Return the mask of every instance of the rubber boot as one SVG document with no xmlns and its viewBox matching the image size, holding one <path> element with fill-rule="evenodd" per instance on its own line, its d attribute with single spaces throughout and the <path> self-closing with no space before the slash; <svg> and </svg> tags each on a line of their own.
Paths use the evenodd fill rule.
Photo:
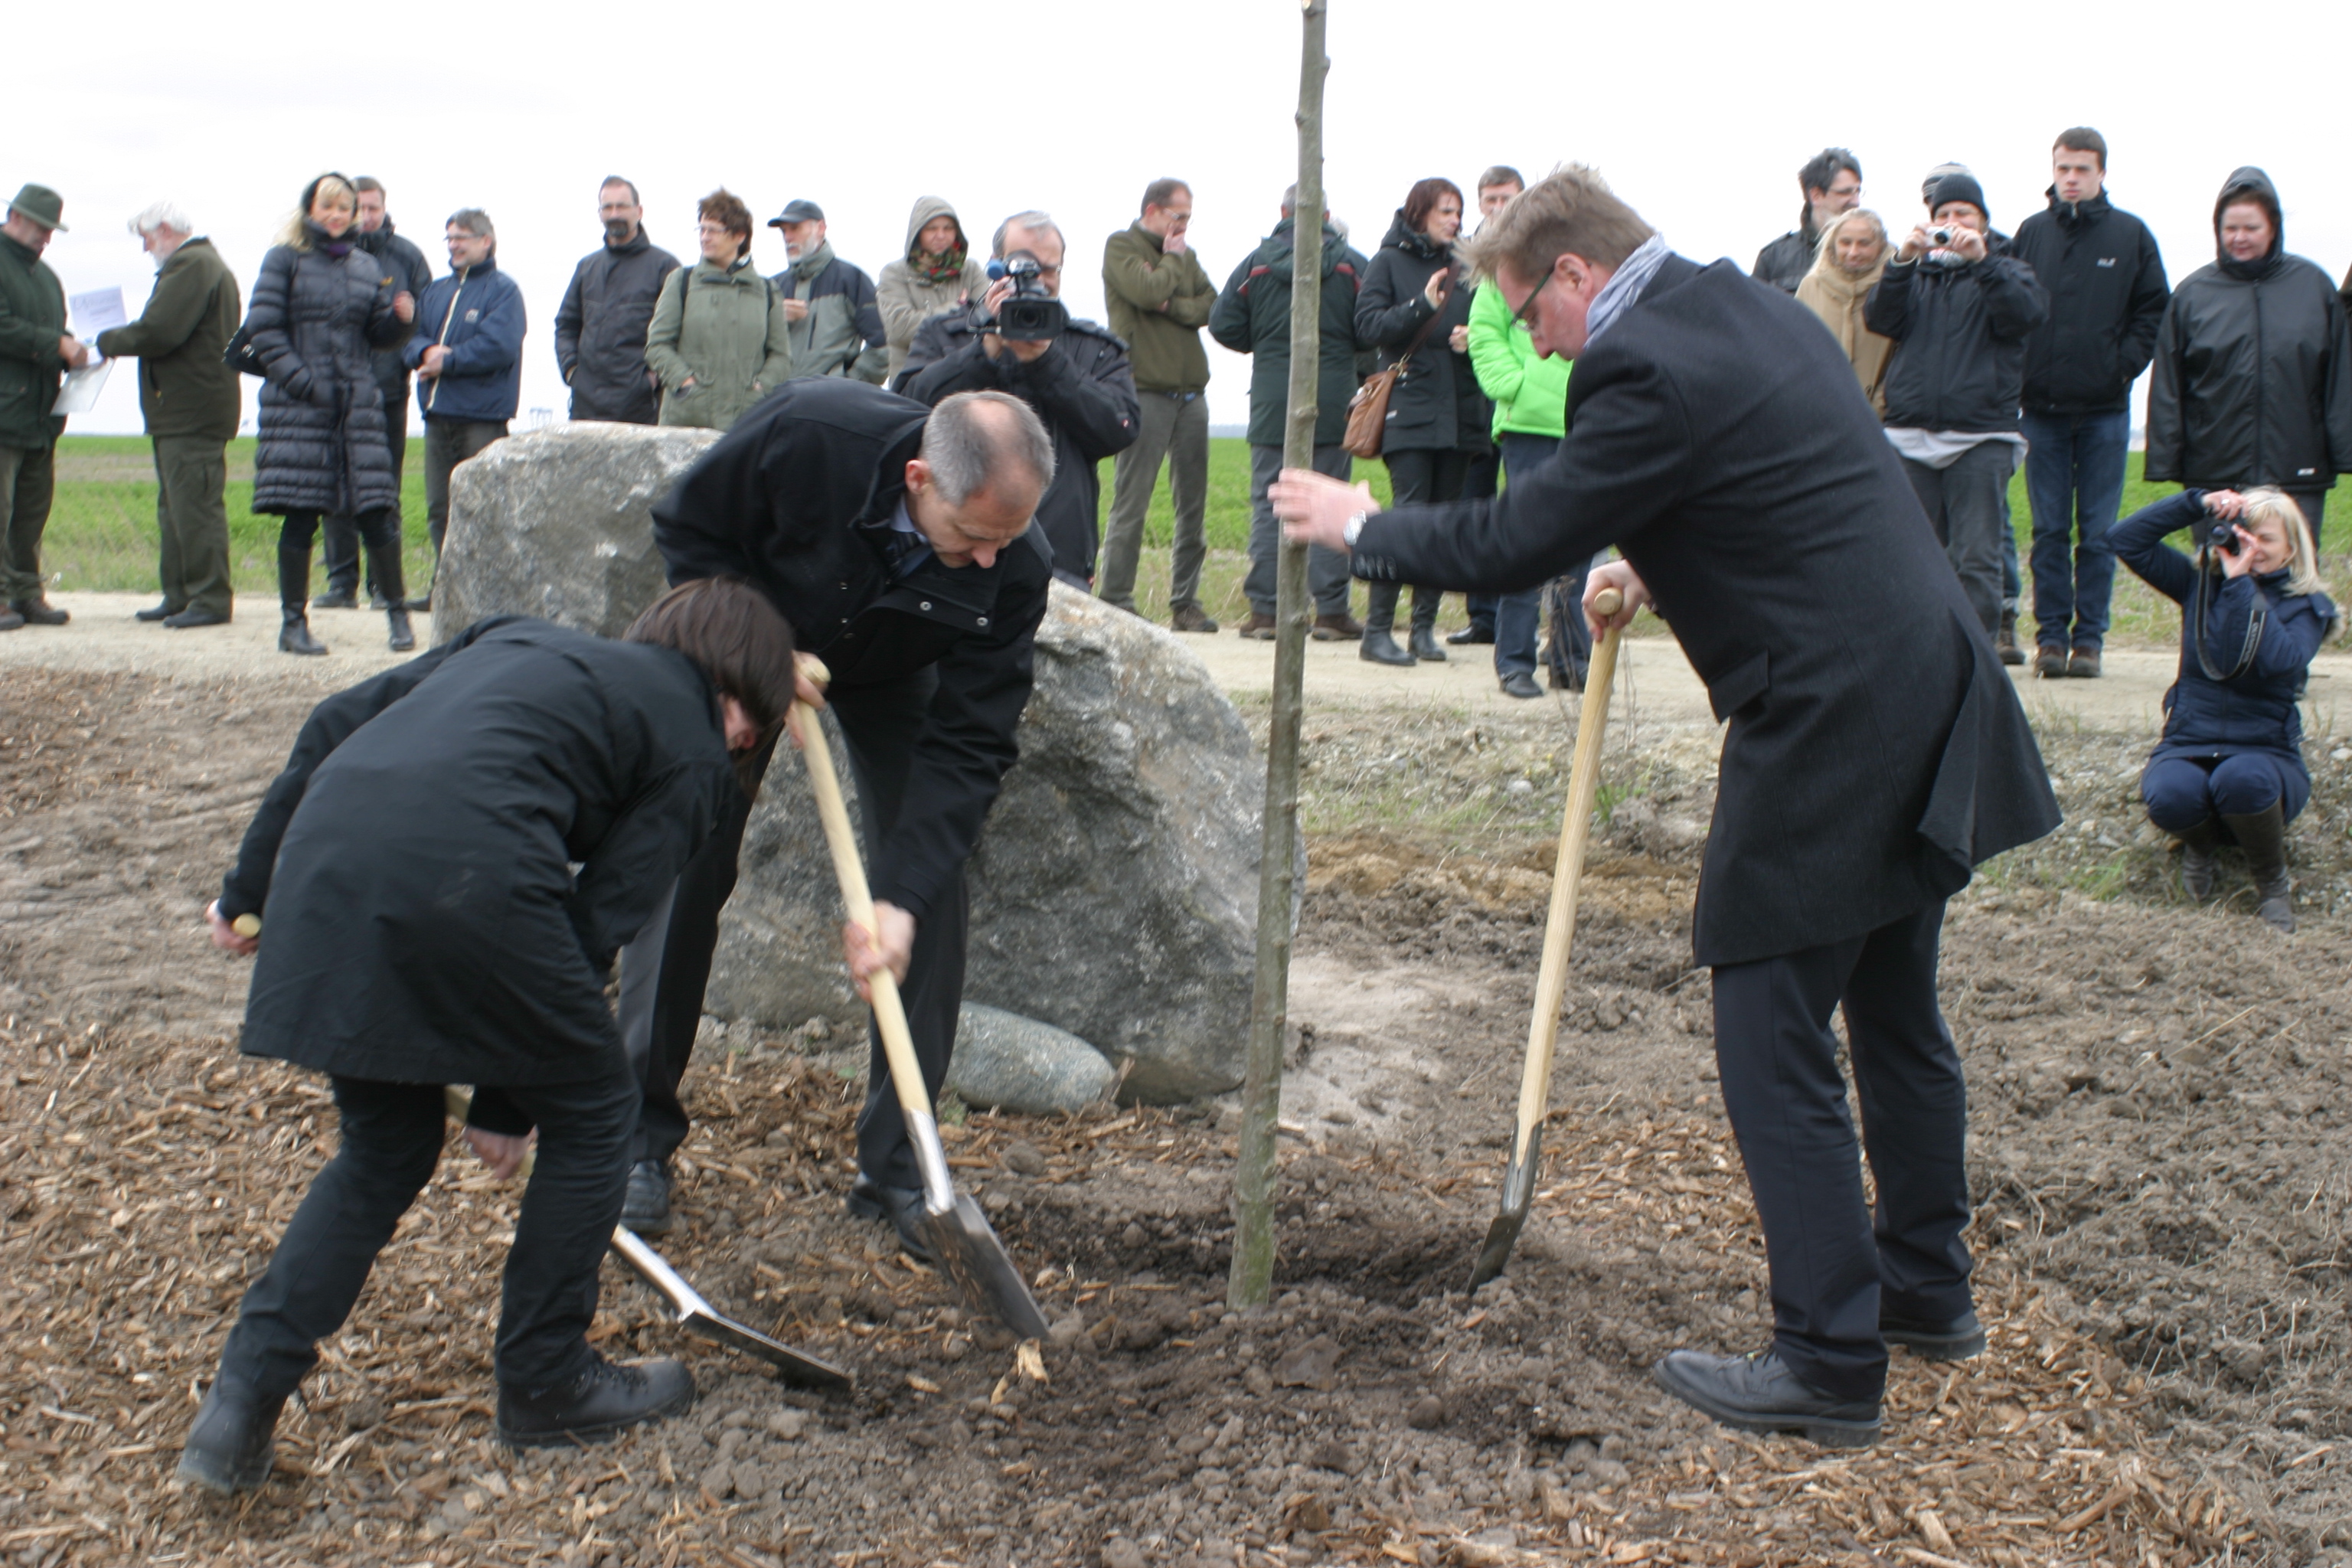
<svg viewBox="0 0 2352 1568">
<path fill-rule="evenodd" d="M 1391 636 L 1400 585 L 1392 583 L 1373 583 L 1369 588 L 1367 615 L 1360 647 L 1360 657 L 1368 661 L 1400 667 L 1412 667 L 1417 662 L 1412 654 L 1398 646 Z"/>
<path fill-rule="evenodd" d="M 2296 925 L 2291 900 L 2292 881 L 2285 863 L 2284 815 L 2281 803 L 2274 802 L 2263 813 L 2223 816 L 2222 821 L 2246 856 L 2254 884 L 2259 916 L 2280 931 L 2293 933 Z"/>
<path fill-rule="evenodd" d="M 280 652 L 310 657 L 325 656 L 329 650 L 312 637 L 307 624 L 307 605 L 310 570 L 310 551 L 304 549 L 297 562 L 287 558 L 281 547 L 279 568 L 283 624 L 278 647 Z"/>
<path fill-rule="evenodd" d="M 2182 889 L 2193 903 L 2203 903 L 2211 896 L 2217 868 L 2217 852 L 2221 843 L 2217 822 L 2209 817 L 2192 828 L 2175 835 L 2181 846 L 2179 876 Z"/>
<path fill-rule="evenodd" d="M 390 649 L 396 652 L 412 651 L 415 645 L 405 594 L 402 561 L 397 544 L 371 542 L 365 547 L 369 569 L 386 603 Z"/>
</svg>

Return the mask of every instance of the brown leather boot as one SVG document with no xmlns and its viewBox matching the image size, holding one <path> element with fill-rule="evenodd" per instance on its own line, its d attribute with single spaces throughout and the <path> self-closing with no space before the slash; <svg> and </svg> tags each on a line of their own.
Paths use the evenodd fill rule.
<svg viewBox="0 0 2352 1568">
<path fill-rule="evenodd" d="M 1239 637 L 1246 640 L 1275 640 L 1276 634 L 1276 618 L 1273 615 L 1253 611 L 1238 629 Z"/>
<path fill-rule="evenodd" d="M 1318 615 L 1310 630 L 1310 636 L 1318 641 L 1360 641 L 1364 632 L 1364 626 L 1345 610 L 1339 613 Z"/>
</svg>

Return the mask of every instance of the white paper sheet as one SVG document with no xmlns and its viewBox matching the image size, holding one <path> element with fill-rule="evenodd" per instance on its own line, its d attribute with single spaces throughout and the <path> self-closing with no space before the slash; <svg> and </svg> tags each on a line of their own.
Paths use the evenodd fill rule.
<svg viewBox="0 0 2352 1568">
<path fill-rule="evenodd" d="M 70 296 L 68 300 L 69 326 L 75 336 L 85 341 L 92 340 L 103 330 L 127 324 L 129 320 L 121 287 L 109 288 Z"/>
<path fill-rule="evenodd" d="M 68 372 L 51 411 L 58 416 L 70 416 L 87 413 L 94 407 L 110 373 L 113 361 L 101 360 L 83 368 Z"/>
</svg>

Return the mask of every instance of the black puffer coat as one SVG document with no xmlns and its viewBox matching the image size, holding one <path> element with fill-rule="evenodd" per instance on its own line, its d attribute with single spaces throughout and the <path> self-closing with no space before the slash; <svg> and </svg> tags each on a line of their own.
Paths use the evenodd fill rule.
<svg viewBox="0 0 2352 1568">
<path fill-rule="evenodd" d="M 1467 353 L 1453 352 L 1448 343 L 1454 326 L 1467 326 L 1472 290 L 1447 250 L 1409 226 L 1400 208 L 1357 296 L 1356 337 L 1360 343 L 1379 349 L 1378 369 L 1386 369 L 1404 356 L 1433 313 L 1439 317 L 1391 390 L 1382 444 L 1382 451 L 1434 449 L 1481 452 L 1489 449 L 1493 406 L 1480 390 Z M 1442 307 L 1433 311 L 1423 291 L 1431 276 L 1443 268 L 1455 271 Z"/>
<path fill-rule="evenodd" d="M 2048 314 L 2049 297 L 2032 268 L 1994 235 L 1984 260 L 1947 266 L 1890 262 L 1865 300 L 1864 321 L 1870 330 L 1896 342 L 1884 380 L 1887 426 L 1973 433 L 2007 432 L 2017 430 L 2028 339 Z"/>
<path fill-rule="evenodd" d="M 386 417 L 370 350 L 399 344 L 411 330 L 393 312 L 396 284 L 376 258 L 354 245 L 340 258 L 328 253 L 324 233 L 312 228 L 307 250 L 282 244 L 268 251 L 254 287 L 246 326 L 268 374 L 259 395 L 259 435 L 252 509 L 258 513 L 313 512 L 349 515 L 397 505 L 398 490 L 386 441 Z"/>
</svg>

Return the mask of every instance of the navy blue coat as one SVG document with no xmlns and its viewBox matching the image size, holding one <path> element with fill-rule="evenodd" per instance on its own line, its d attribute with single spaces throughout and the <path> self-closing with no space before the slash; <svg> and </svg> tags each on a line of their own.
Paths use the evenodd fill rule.
<svg viewBox="0 0 2352 1568">
<path fill-rule="evenodd" d="M 2111 529 L 2108 538 L 2117 558 L 2158 592 L 2183 605 L 2182 652 L 2176 681 L 2163 700 L 2168 718 L 2153 760 L 2172 756 L 2215 758 L 2250 752 L 2272 754 L 2307 779 L 2300 750 L 2302 731 L 2297 695 L 2313 658 L 2338 613 L 2326 595 L 2285 595 L 2286 572 L 2216 580 L 2207 613 L 2205 647 L 2216 668 L 2235 668 L 2253 641 L 2253 662 L 2248 672 L 2226 682 L 2207 677 L 2197 651 L 2190 604 L 2199 574 L 2192 560 L 2163 541 L 2181 528 L 2205 528 L 2211 521 L 2200 489 L 2190 489 L 2137 511 Z"/>
<path fill-rule="evenodd" d="M 417 303 L 414 330 L 402 358 L 412 371 L 420 365 L 426 350 L 440 342 L 449 349 L 438 378 L 418 380 L 415 392 L 420 410 L 428 419 L 502 423 L 516 416 L 520 396 L 521 348 L 528 326 L 520 286 L 497 268 L 494 257 L 461 274 L 453 273 L 433 282 Z"/>
</svg>

